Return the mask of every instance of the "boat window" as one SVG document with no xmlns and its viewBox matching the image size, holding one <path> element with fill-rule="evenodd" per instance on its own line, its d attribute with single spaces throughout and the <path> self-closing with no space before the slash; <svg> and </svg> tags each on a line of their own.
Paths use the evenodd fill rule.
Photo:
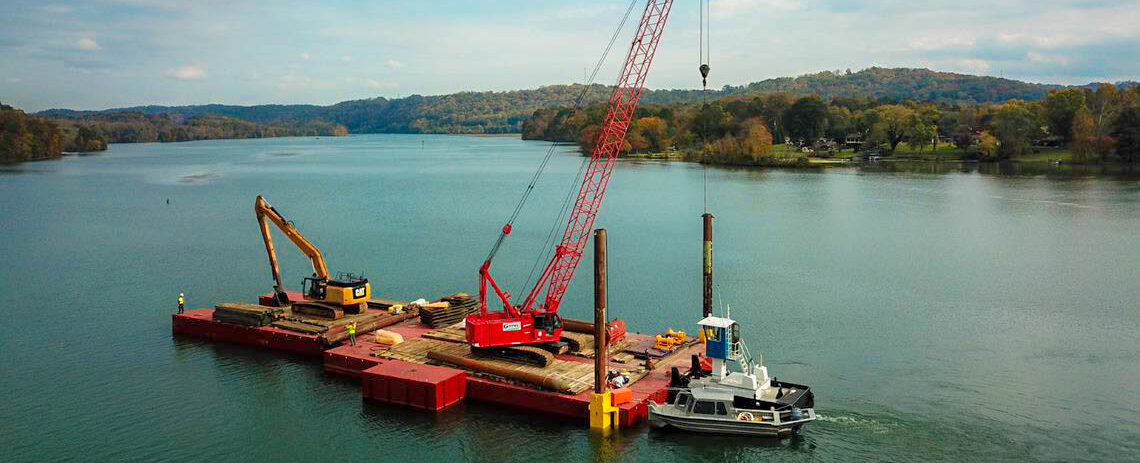
<svg viewBox="0 0 1140 463">
<path fill-rule="evenodd" d="M 690 395 L 687 393 L 680 393 L 677 397 L 675 403 L 677 407 L 682 409 L 686 408 Z"/>
<path fill-rule="evenodd" d="M 720 341 L 720 330 L 713 327 L 706 327 L 706 339 L 710 341 Z"/>
<path fill-rule="evenodd" d="M 716 414 L 719 415 L 727 415 L 727 410 L 724 402 L 717 402 L 716 405 Z"/>
<path fill-rule="evenodd" d="M 692 413 L 697 414 L 714 414 L 714 402 L 703 400 L 697 400 L 694 404 L 692 411 Z"/>
</svg>

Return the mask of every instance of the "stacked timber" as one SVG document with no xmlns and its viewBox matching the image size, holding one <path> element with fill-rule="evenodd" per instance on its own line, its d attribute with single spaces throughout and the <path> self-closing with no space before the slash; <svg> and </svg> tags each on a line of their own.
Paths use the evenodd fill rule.
<svg viewBox="0 0 1140 463">
<path fill-rule="evenodd" d="M 328 330 L 328 327 L 320 324 L 314 323 L 294 317 L 290 317 L 274 321 L 271 325 L 278 328 L 305 334 L 318 334 L 323 333 Z"/>
<path fill-rule="evenodd" d="M 215 306 L 215 310 L 213 314 L 213 320 L 220 322 L 254 327 L 266 326 L 272 323 L 282 316 L 284 310 L 280 308 L 252 304 L 230 303 L 223 303 Z"/>
<path fill-rule="evenodd" d="M 468 315 L 478 311 L 478 301 L 463 292 L 442 298 L 440 301 L 421 306 L 419 311 L 421 323 L 434 328 L 450 326 L 460 322 Z"/>
<path fill-rule="evenodd" d="M 330 326 L 328 330 L 317 337 L 319 343 L 326 348 L 334 345 L 349 338 L 347 331 L 344 326 L 351 322 L 356 322 L 356 334 L 361 335 L 396 324 L 400 322 L 416 316 L 414 310 L 400 314 L 392 314 L 371 312 L 340 320 L 334 326 Z"/>
</svg>

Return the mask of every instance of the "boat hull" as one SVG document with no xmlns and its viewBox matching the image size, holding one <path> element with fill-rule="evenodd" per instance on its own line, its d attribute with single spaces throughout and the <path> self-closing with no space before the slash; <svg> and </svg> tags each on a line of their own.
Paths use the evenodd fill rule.
<svg viewBox="0 0 1140 463">
<path fill-rule="evenodd" d="M 691 432 L 743 435 L 778 438 L 788 437 L 799 433 L 802 428 L 809 420 L 803 420 L 777 424 L 770 422 L 738 421 L 729 419 L 722 419 L 686 416 L 665 412 L 656 406 L 651 405 L 649 411 L 649 421 L 652 426 L 660 428 L 671 427 Z"/>
</svg>

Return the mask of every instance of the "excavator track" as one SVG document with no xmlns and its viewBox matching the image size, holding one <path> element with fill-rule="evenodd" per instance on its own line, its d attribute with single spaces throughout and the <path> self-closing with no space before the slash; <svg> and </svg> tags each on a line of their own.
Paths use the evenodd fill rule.
<svg viewBox="0 0 1140 463">
<path fill-rule="evenodd" d="M 344 310 L 339 307 L 312 301 L 306 301 L 302 302 L 294 302 L 291 306 L 292 313 L 331 320 L 337 320 L 344 317 Z"/>
<path fill-rule="evenodd" d="M 478 356 L 526 364 L 539 367 L 544 368 L 554 363 L 555 358 L 554 354 L 540 347 L 528 346 L 509 346 L 505 347 L 471 348 L 472 352 Z"/>
</svg>

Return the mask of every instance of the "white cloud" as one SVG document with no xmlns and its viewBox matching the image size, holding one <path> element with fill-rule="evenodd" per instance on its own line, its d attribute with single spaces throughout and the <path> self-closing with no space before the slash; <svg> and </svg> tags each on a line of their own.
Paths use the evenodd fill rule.
<svg viewBox="0 0 1140 463">
<path fill-rule="evenodd" d="M 96 51 L 101 50 L 102 47 L 91 37 L 83 37 L 75 42 L 75 45 L 78 49 L 88 51 Z"/>
<path fill-rule="evenodd" d="M 988 61 L 981 59 L 975 59 L 968 58 L 962 59 L 951 60 L 944 63 L 948 70 L 972 74 L 985 74 L 990 71 L 991 66 Z"/>
<path fill-rule="evenodd" d="M 350 62 L 352 61 L 352 57 L 346 55 L 341 57 L 341 61 L 346 62 Z"/>
<path fill-rule="evenodd" d="M 205 78 L 207 74 L 204 67 L 199 65 L 187 65 L 169 69 L 163 74 L 168 77 L 180 80 L 193 80 Z"/>
<path fill-rule="evenodd" d="M 372 79 L 365 79 L 364 83 L 368 88 L 379 89 L 395 89 L 399 87 L 398 83 L 385 81 L 380 81 Z"/>
<path fill-rule="evenodd" d="M 401 68 L 405 66 L 402 62 L 392 59 L 388 59 L 385 64 L 386 67 L 391 68 Z"/>
<path fill-rule="evenodd" d="M 713 19 L 724 19 L 733 18 L 739 15 L 756 12 L 773 11 L 794 11 L 803 9 L 803 5 L 799 1 L 793 0 L 720 0 L 710 4 L 710 13 Z"/>
<path fill-rule="evenodd" d="M 1026 59 L 1033 63 L 1054 64 L 1062 66 L 1066 66 L 1070 63 L 1067 57 L 1060 55 L 1043 54 L 1035 51 L 1028 51 L 1026 57 Z"/>
<path fill-rule="evenodd" d="M 1070 34 L 1037 35 L 1022 33 L 998 33 L 997 38 L 998 42 L 1010 45 L 1022 45 L 1031 46 L 1048 49 L 1081 44 L 1083 42 Z"/>
<path fill-rule="evenodd" d="M 305 61 L 307 61 L 311 59 L 311 58 L 310 54 L 306 52 L 302 52 L 300 55 L 300 58 Z"/>
<path fill-rule="evenodd" d="M 948 50 L 955 50 L 975 48 L 976 43 L 975 39 L 971 37 L 953 36 L 949 37 L 926 37 L 910 42 L 908 48 L 912 50 L 925 51 Z"/>
</svg>

